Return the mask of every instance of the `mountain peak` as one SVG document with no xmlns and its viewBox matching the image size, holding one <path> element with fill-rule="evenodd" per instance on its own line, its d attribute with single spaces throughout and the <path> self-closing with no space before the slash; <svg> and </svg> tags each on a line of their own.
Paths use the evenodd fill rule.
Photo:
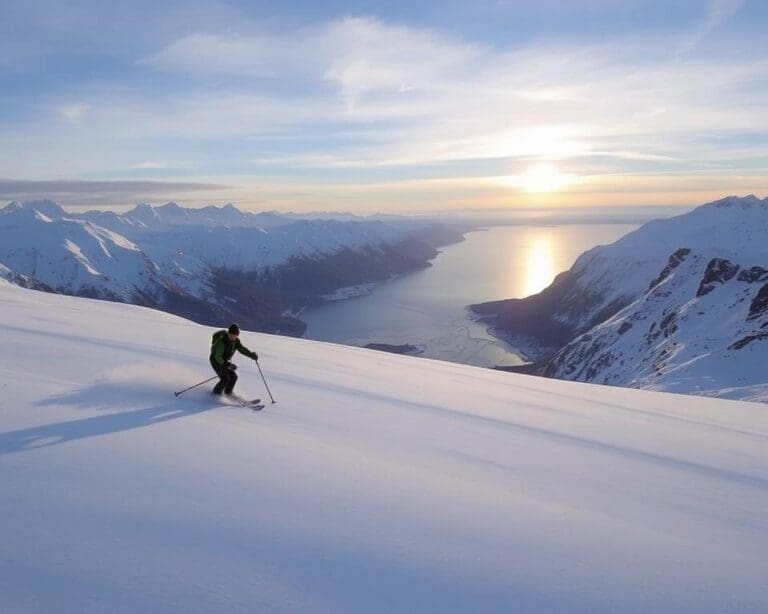
<svg viewBox="0 0 768 614">
<path fill-rule="evenodd" d="M 230 220 L 238 220 L 244 217 L 245 214 L 232 203 L 228 203 L 217 209 L 217 213 L 225 219 Z"/>
<path fill-rule="evenodd" d="M 4 207 L 0 211 L 4 213 L 9 213 L 21 210 L 24 206 L 18 201 L 11 201 Z"/>
<path fill-rule="evenodd" d="M 46 199 L 41 200 L 25 201 L 21 205 L 24 209 L 37 211 L 48 218 L 58 218 L 66 215 L 66 213 L 60 205 L 54 201 Z"/>
<path fill-rule="evenodd" d="M 131 212 L 148 211 L 152 210 L 153 212 L 154 208 L 151 204 L 144 202 L 137 204 Z"/>
<path fill-rule="evenodd" d="M 135 218 L 140 220 L 150 218 L 157 218 L 158 216 L 156 209 L 148 203 L 139 203 L 131 210 L 124 215 L 129 218 Z"/>
<path fill-rule="evenodd" d="M 22 202 L 16 201 L 11 202 L 0 210 L 4 213 L 8 214 L 15 213 L 23 213 L 23 214 L 36 217 L 41 216 L 45 218 L 49 221 L 52 219 L 59 219 L 67 215 L 64 209 L 56 202 L 49 200 L 36 200 L 34 201 L 26 201 Z"/>
<path fill-rule="evenodd" d="M 167 203 L 156 208 L 157 210 L 178 211 L 184 210 L 184 208 L 175 201 L 171 201 Z"/>
<path fill-rule="evenodd" d="M 768 210 L 768 198 L 763 200 L 753 194 L 743 196 L 732 195 L 703 205 L 699 208 L 739 209 L 742 210 L 760 208 Z"/>
</svg>

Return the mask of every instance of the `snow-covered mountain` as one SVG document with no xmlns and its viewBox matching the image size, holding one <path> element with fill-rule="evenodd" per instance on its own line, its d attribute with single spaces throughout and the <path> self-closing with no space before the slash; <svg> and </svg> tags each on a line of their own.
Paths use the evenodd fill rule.
<svg viewBox="0 0 768 614">
<path fill-rule="evenodd" d="M 192 253 L 210 267 L 252 270 L 283 264 L 294 257 L 316 257 L 342 249 L 398 243 L 407 237 L 407 232 L 377 220 L 358 220 L 346 222 L 322 219 L 291 219 L 272 212 L 254 214 L 240 211 L 231 204 L 221 207 L 211 206 L 198 209 L 184 208 L 174 202 L 155 207 L 144 203 L 123 214 L 107 211 L 91 211 L 81 214 L 69 213 L 53 201 L 31 201 L 26 203 L 12 202 L 1 210 L 9 228 L 22 235 L 26 230 L 21 224 L 31 223 L 30 231 L 37 231 L 34 221 L 58 222 L 50 227 L 62 227 L 61 233 L 65 235 L 75 219 L 84 226 L 99 232 L 109 231 L 144 247 L 153 245 L 157 254 L 167 258 L 168 253 Z M 25 237 L 29 243 L 36 243 L 35 235 Z M 43 253 L 52 246 L 45 245 L 38 250 Z M 156 249 L 161 245 L 166 246 L 166 250 Z M 160 265 L 172 263 L 161 260 Z"/>
<path fill-rule="evenodd" d="M 437 254 L 429 238 L 418 234 L 429 231 L 429 223 L 407 222 L 388 224 L 378 220 L 344 222 L 324 219 L 294 219 L 271 212 L 257 214 L 242 212 L 232 205 L 187 209 L 173 202 L 157 207 L 142 203 L 125 214 L 97 211 L 74 215 L 52 201 L 14 202 L 0 210 L 0 262 L 8 271 L 2 276 L 24 286 L 48 288 L 61 293 L 104 298 L 157 307 L 204 322 L 236 318 L 249 327 L 298 335 L 303 331 L 303 322 L 282 313 L 300 306 L 315 295 L 331 292 L 342 286 L 376 281 L 424 266 Z M 449 240 L 460 238 L 460 233 L 448 230 Z"/>
<path fill-rule="evenodd" d="M 158 207 L 145 203 L 141 203 L 126 213 L 122 217 L 134 223 L 139 227 L 151 230 L 159 230 L 182 226 L 204 226 L 210 228 L 225 226 L 240 228 L 271 228 L 288 224 L 294 221 L 275 212 L 252 213 L 245 211 L 241 211 L 231 203 L 220 207 L 214 205 L 193 209 L 183 207 L 174 201 Z M 83 214 L 87 216 L 98 216 L 101 212 L 96 211 Z"/>
<path fill-rule="evenodd" d="M 765 305 L 768 288 L 768 201 L 751 196 L 731 197 L 701 206 L 685 215 L 649 222 L 611 245 L 597 247 L 580 256 L 572 268 L 538 296 L 495 304 L 489 311 L 495 311 L 496 323 L 502 330 L 508 321 L 519 331 L 529 316 L 536 327 L 550 327 L 550 346 L 564 345 L 548 363 L 543 373 L 555 377 L 655 389 L 768 400 L 768 378 L 762 366 L 768 358 L 763 327 L 768 327 Z"/>
<path fill-rule="evenodd" d="M 206 361 L 212 329 L 146 308 L 30 291 L 0 281 L 0 332 L 5 350 L 0 356 L 0 552 L 0 612 L 32 614 L 55 612 L 112 613 L 392 612 L 755 613 L 768 611 L 764 556 L 768 548 L 768 414 L 757 404 L 597 386 L 530 377 L 303 340 L 244 332 L 243 341 L 260 354 L 260 363 L 278 403 L 259 413 L 214 402 L 204 387 L 175 398 L 172 393 L 212 375 Z M 265 395 L 257 370 L 243 358 L 238 389 L 246 396 Z"/>
<path fill-rule="evenodd" d="M 59 206 L 48 201 L 35 201 L 24 205 L 14 202 L 0 210 L 0 261 L 9 270 L 25 276 L 59 292 L 105 298 L 130 302 L 137 296 L 144 294 L 156 296 L 159 290 L 159 272 L 157 267 L 138 246 L 123 236 L 87 221 L 70 218 Z"/>
<path fill-rule="evenodd" d="M 472 309 L 504 333 L 532 337 L 544 354 L 563 345 L 578 335 L 601 323 L 638 298 L 647 290 L 649 284 L 666 265 L 670 254 L 683 247 L 699 250 L 714 248 L 724 258 L 743 258 L 756 261 L 765 260 L 768 253 L 761 234 L 768 226 L 768 203 L 751 195 L 746 197 L 729 197 L 700 207 L 684 215 L 649 222 L 610 245 L 596 247 L 582 254 L 569 270 L 557 276 L 552 285 L 537 295 L 521 299 L 510 299 L 473 305 Z"/>
<path fill-rule="evenodd" d="M 671 255 L 667 264 L 642 296 L 611 318 L 580 336 L 560 350 L 546 366 L 544 373 L 549 376 L 582 381 L 768 401 L 768 378 L 765 367 L 768 361 L 768 249 L 757 245 L 761 240 L 746 240 L 742 249 L 728 249 L 725 235 L 722 246 L 706 248 L 681 248 Z M 756 216 L 752 228 L 745 227 L 745 236 L 768 231 L 765 220 Z"/>
</svg>

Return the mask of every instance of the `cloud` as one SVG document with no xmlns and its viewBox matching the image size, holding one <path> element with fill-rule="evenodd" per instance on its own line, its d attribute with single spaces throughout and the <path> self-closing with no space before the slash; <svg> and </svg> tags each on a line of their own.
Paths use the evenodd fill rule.
<svg viewBox="0 0 768 614">
<path fill-rule="evenodd" d="M 221 193 L 233 187 L 214 183 L 188 182 L 136 181 L 33 180 L 22 180 L 0 179 L 0 201 L 17 200 L 21 201 L 45 198 L 54 200 L 68 206 L 106 206 L 125 205 L 164 198 L 170 198 L 182 200 L 186 197 L 200 198 L 200 193 L 211 192 Z"/>
<path fill-rule="evenodd" d="M 216 47 L 226 36 L 186 37 L 154 58 L 164 57 L 164 69 L 212 71 L 269 71 L 296 85 L 284 88 L 267 88 L 246 82 L 212 91 L 204 82 L 190 93 L 164 92 L 150 97 L 121 92 L 96 99 L 88 113 L 90 133 L 80 138 L 100 143 L 105 150 L 119 140 L 153 153 L 157 143 L 175 139 L 201 144 L 219 140 L 230 145 L 195 147 L 194 165 L 203 169 L 215 159 L 217 164 L 247 164 L 266 149 L 271 164 L 315 169 L 351 167 L 412 166 L 452 161 L 514 158 L 564 160 L 597 155 L 625 160 L 699 158 L 716 153 L 705 148 L 684 151 L 701 133 L 745 134 L 768 122 L 768 105 L 757 103 L 764 98 L 758 87 L 768 81 L 768 62 L 734 62 L 729 58 L 674 62 L 674 43 L 648 40 L 562 45 L 531 44 L 509 51 L 476 46 L 426 30 L 396 26 L 375 19 L 349 18 L 276 37 L 274 58 L 267 63 L 251 58 L 253 52 L 264 47 L 263 40 L 247 42 L 243 35 L 231 46 Z M 129 160 L 120 166 L 149 170 L 159 165 L 152 156 L 142 167 Z M 294 70 L 300 50 L 308 61 Z M 216 58 L 205 64 L 197 59 Z"/>
<path fill-rule="evenodd" d="M 249 32 L 193 33 L 164 47 L 154 54 L 139 60 L 140 64 L 148 65 L 160 70 L 193 73 L 296 76 L 312 73 L 314 68 L 338 63 L 343 66 L 347 63 L 364 64 L 376 69 L 388 81 L 392 76 L 387 67 L 393 68 L 399 73 L 410 70 L 423 71 L 425 67 L 450 65 L 476 56 L 481 47 L 455 39 L 433 30 L 390 23 L 373 17 L 346 17 L 281 34 L 258 31 Z M 393 82 L 399 87 L 402 83 L 399 77 Z"/>
<path fill-rule="evenodd" d="M 271 135 L 293 125 L 297 131 L 332 123 L 338 136 L 339 125 L 366 126 L 367 134 L 343 151 L 296 152 L 314 166 L 323 156 L 335 166 L 336 160 L 348 158 L 370 163 L 395 163 L 525 155 L 551 157 L 569 156 L 591 147 L 586 141 L 623 132 L 637 135 L 665 129 L 677 134 L 706 126 L 738 129 L 765 116 L 758 108 L 741 109 L 750 80 L 765 78 L 765 65 L 731 63 L 729 59 L 693 62 L 684 66 L 674 63 L 675 43 L 662 40 L 622 40 L 603 44 L 561 45 L 532 44 L 510 51 L 469 43 L 432 30 L 399 25 L 368 17 L 350 17 L 280 35 L 244 34 L 191 35 L 172 44 L 145 61 L 156 68 L 191 73 L 259 75 L 319 88 L 290 99 L 271 93 L 228 92 L 216 99 L 199 96 L 191 105 L 179 105 L 166 127 L 185 125 L 201 133 L 208 125 L 224 134 L 256 135 L 264 127 Z M 701 32 L 708 33 L 739 7 L 735 0 L 714 0 Z M 335 86 L 330 92 L 319 87 L 324 83 Z"/>
<path fill-rule="evenodd" d="M 347 19 L 321 27 L 345 54 L 314 57 L 317 70 L 285 75 L 286 80 L 326 87 L 271 89 L 242 83 L 212 91 L 204 84 L 190 92 L 164 91 L 150 97 L 128 91 L 109 92 L 99 98 L 91 91 L 87 127 L 78 133 L 81 156 L 60 162 L 59 172 L 107 172 L 111 169 L 155 170 L 172 166 L 167 160 L 183 155 L 190 160 L 185 165 L 211 174 L 211 166 L 227 169 L 306 169 L 314 174 L 391 166 L 407 168 L 462 161 L 484 173 L 476 162 L 498 160 L 563 160 L 582 167 L 581 160 L 616 158 L 627 170 L 640 160 L 687 160 L 689 165 L 729 153 L 730 145 L 701 142 L 701 134 L 752 134 L 755 126 L 768 125 L 768 109 L 759 86 L 768 83 L 768 62 L 733 62 L 728 58 L 674 62 L 674 45 L 668 43 L 666 58 L 657 41 L 614 42 L 597 45 L 529 45 L 510 51 L 476 47 L 409 28 L 398 28 L 376 21 Z M 30 151 L 30 174 L 38 175 L 52 163 L 30 149 L 63 155 L 63 138 L 46 125 L 36 134 L 26 129 L 16 142 L 0 136 L 0 153 L 13 151 L 17 165 Z M 440 58 L 409 62 L 409 56 L 426 56 L 431 45 L 436 45 Z M 763 138 L 745 148 L 757 156 L 766 143 Z M 399 46 L 397 52 L 368 51 L 369 47 Z M 167 143 L 184 142 L 184 149 L 174 150 Z M 282 43 L 286 49 L 299 45 L 291 39 Z"/>
<path fill-rule="evenodd" d="M 70 123 L 74 124 L 79 123 L 82 119 L 91 109 L 91 105 L 83 103 L 73 103 L 60 105 L 56 109 L 60 116 Z"/>
<path fill-rule="evenodd" d="M 130 165 L 130 169 L 141 170 L 149 170 L 172 169 L 176 169 L 186 165 L 176 162 L 159 161 L 151 160 L 146 160 L 139 163 Z"/>
<path fill-rule="evenodd" d="M 152 56 L 143 59 L 138 62 L 162 71 L 204 74 L 222 74 L 267 76 L 277 74 L 290 58 L 285 55 L 286 49 L 282 38 L 267 35 L 211 34 L 196 33 L 183 38 L 162 49 Z"/>
<path fill-rule="evenodd" d="M 388 24 L 375 19 L 363 18 L 347 18 L 327 25 L 321 38 L 332 52 L 323 76 L 340 87 L 346 108 L 350 110 L 355 108 L 361 96 L 373 92 L 385 92 L 397 94 L 408 94 L 415 91 L 439 91 L 444 82 L 470 74 L 473 67 L 481 61 L 486 52 L 482 47 L 466 43 L 432 31 Z"/>
<path fill-rule="evenodd" d="M 727 21 L 732 16 L 739 11 L 743 4 L 743 0 L 708 0 L 706 12 L 704 20 L 691 32 L 684 37 L 677 50 L 678 57 L 682 56 L 690 52 L 699 45 L 717 29 Z"/>
<path fill-rule="evenodd" d="M 160 70 L 193 74 L 209 74 L 269 77 L 287 80 L 326 80 L 340 87 L 346 106 L 354 107 L 356 98 L 368 92 L 381 91 L 405 93 L 418 89 L 436 87 L 444 78 L 470 69 L 472 63 L 479 60 L 484 52 L 482 47 L 456 40 L 435 31 L 392 24 L 372 17 L 347 17 L 282 35 L 257 32 L 249 34 L 233 33 L 196 33 L 178 40 L 138 63 Z"/>
<path fill-rule="evenodd" d="M 713 34 L 738 7 L 738 2 L 711 2 L 706 19 L 686 41 L 686 61 L 679 61 L 680 37 L 636 35 L 599 43 L 531 41 L 508 47 L 479 44 L 444 32 L 367 17 L 346 17 L 290 30 L 264 32 L 248 24 L 189 33 L 161 46 L 138 62 L 137 70 L 154 72 L 151 96 L 143 85 L 114 83 L 71 89 L 72 100 L 88 100 L 87 108 L 71 111 L 69 121 L 80 121 L 75 142 L 72 129 L 58 121 L 15 126 L 0 133 L 0 167 L 18 169 L 18 177 L 45 177 L 52 167 L 65 176 L 123 176 L 182 167 L 212 176 L 250 176 L 254 183 L 290 179 L 292 191 L 311 184 L 313 194 L 332 194 L 314 187 L 325 182 L 344 200 L 339 185 L 409 178 L 444 179 L 450 172 L 465 178 L 518 173 L 527 165 L 554 160 L 562 171 L 589 175 L 667 169 L 696 171 L 729 159 L 757 166 L 768 146 L 768 134 L 756 127 L 768 125 L 768 63 L 739 40 L 717 56 L 696 53 L 698 42 Z M 442 199 L 448 191 L 433 191 Z"/>
</svg>

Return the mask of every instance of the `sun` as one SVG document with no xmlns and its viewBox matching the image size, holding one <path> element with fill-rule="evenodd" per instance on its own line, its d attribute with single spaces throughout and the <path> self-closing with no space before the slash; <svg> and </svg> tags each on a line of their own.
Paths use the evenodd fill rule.
<svg viewBox="0 0 768 614">
<path fill-rule="evenodd" d="M 531 193 L 546 193 L 559 191 L 573 182 L 574 176 L 570 174 L 562 173 L 552 164 L 544 163 L 531 166 L 521 174 L 516 176 L 514 183 Z"/>
</svg>

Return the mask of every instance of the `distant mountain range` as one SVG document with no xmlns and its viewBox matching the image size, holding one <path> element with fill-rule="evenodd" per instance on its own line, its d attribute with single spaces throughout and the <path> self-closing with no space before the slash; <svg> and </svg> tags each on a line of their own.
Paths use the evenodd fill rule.
<svg viewBox="0 0 768 614">
<path fill-rule="evenodd" d="M 69 213 L 53 201 L 12 202 L 0 210 L 0 277 L 22 286 L 59 293 L 144 305 L 217 326 L 235 320 L 248 329 L 301 336 L 306 325 L 294 314 L 340 288 L 373 282 L 429 266 L 438 246 L 462 240 L 466 228 L 399 216 L 364 218 L 352 215 L 303 217 L 272 212 L 250 213 L 231 205 L 189 209 L 172 202 L 161 206 L 142 204 L 123 214 L 105 211 Z M 544 291 L 531 297 L 490 302 L 470 307 L 498 334 L 526 350 L 536 362 L 535 372 L 560 379 L 768 401 L 768 199 L 733 196 L 702 206 L 684 215 L 649 222 L 611 245 L 595 247 L 582 255 Z"/>
<path fill-rule="evenodd" d="M 234 319 L 250 329 L 299 336 L 306 327 L 290 313 L 341 287 L 377 281 L 427 266 L 440 245 L 462 240 L 461 228 L 393 216 L 369 218 L 346 215 L 340 220 L 315 215 L 310 219 L 273 212 L 247 213 L 230 204 L 190 210 L 173 202 L 155 207 L 144 203 L 123 214 L 107 211 L 91 211 L 80 214 L 68 212 L 53 201 L 12 202 L 0 210 L 0 276 L 20 285 L 65 294 L 93 297 L 154 307 L 207 324 L 221 324 Z"/>
<path fill-rule="evenodd" d="M 492 326 L 496 333 L 526 345 L 540 365 L 538 371 L 548 376 L 579 381 L 768 401 L 768 216 L 768 200 L 752 196 L 730 197 L 701 206 L 685 215 L 649 222 L 611 245 L 595 247 L 579 257 L 571 269 L 559 275 L 552 285 L 536 296 L 474 305 L 470 308 Z"/>
</svg>

